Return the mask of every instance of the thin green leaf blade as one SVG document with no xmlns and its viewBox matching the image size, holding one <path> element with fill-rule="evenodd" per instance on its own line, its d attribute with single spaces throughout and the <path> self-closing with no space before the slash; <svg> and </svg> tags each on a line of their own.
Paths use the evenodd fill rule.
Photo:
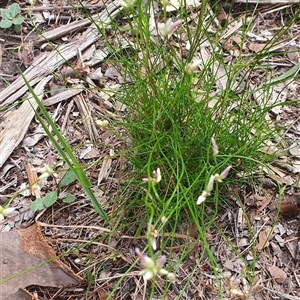
<svg viewBox="0 0 300 300">
<path fill-rule="evenodd" d="M 300 67 L 300 63 L 297 64 L 289 70 L 276 78 L 273 79 L 269 82 L 273 84 L 279 82 L 280 82 L 290 77 L 295 74 L 295 76 L 299 73 Z"/>
</svg>

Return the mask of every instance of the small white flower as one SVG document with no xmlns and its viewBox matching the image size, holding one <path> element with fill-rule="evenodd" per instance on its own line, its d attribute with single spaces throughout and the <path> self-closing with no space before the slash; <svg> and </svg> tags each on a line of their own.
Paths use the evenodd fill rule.
<svg viewBox="0 0 300 300">
<path fill-rule="evenodd" d="M 220 174 L 215 174 L 214 176 L 216 181 L 221 182 L 227 177 L 229 172 L 232 167 L 231 165 L 229 166 L 219 175 Z"/>
<path fill-rule="evenodd" d="M 156 168 L 158 169 L 155 171 L 153 171 L 153 177 L 148 178 L 144 178 L 142 179 L 144 183 L 145 182 L 151 182 L 155 184 L 159 183 L 160 182 L 162 178 L 160 168 Z"/>
<path fill-rule="evenodd" d="M 199 205 L 203 203 L 206 199 L 209 195 L 210 197 L 210 193 L 213 189 L 213 186 L 215 178 L 215 175 L 211 175 L 208 183 L 205 189 L 202 193 L 197 199 L 196 204 Z"/>
<path fill-rule="evenodd" d="M 170 282 L 174 282 L 176 278 L 174 273 L 169 272 L 167 275 L 167 278 Z"/>
<path fill-rule="evenodd" d="M 15 208 L 9 208 L 9 207 L 7 208 L 0 206 L 0 220 L 2 220 L 5 218 L 3 217 L 9 216 L 13 211 L 14 213 Z"/>
<path fill-rule="evenodd" d="M 156 250 L 157 248 L 156 237 L 157 239 L 158 233 L 154 226 L 152 225 L 150 225 L 150 242 L 153 250 Z"/>
<path fill-rule="evenodd" d="M 162 179 L 161 174 L 160 168 L 157 168 L 156 172 L 153 172 L 153 178 L 154 178 L 156 183 L 159 183 L 161 180 Z"/>
<path fill-rule="evenodd" d="M 162 268 L 158 270 L 158 274 L 161 275 L 167 275 L 170 273 L 168 271 Z"/>
<path fill-rule="evenodd" d="M 221 178 L 224 179 L 228 176 L 229 171 L 231 170 L 232 166 L 231 165 L 227 167 L 220 175 Z"/>
<path fill-rule="evenodd" d="M 206 193 L 207 194 L 204 190 L 203 192 L 197 199 L 197 200 L 196 204 L 198 205 L 202 204 L 206 199 L 207 197 Z"/>
<path fill-rule="evenodd" d="M 136 0 L 123 0 L 123 2 L 122 0 L 120 4 L 123 8 L 128 9 L 132 9 L 134 6 L 136 2 Z"/>
<path fill-rule="evenodd" d="M 161 0 L 162 5 L 165 7 L 170 4 L 170 0 Z"/>
<path fill-rule="evenodd" d="M 97 120 L 96 123 L 98 125 L 102 128 L 106 128 L 109 124 L 108 120 L 102 120 L 104 121 L 100 120 Z"/>
<path fill-rule="evenodd" d="M 159 24 L 158 29 L 159 29 L 159 33 L 164 37 L 167 37 L 173 33 L 182 22 L 181 20 L 178 20 L 174 22 L 170 19 L 169 18 L 165 24 Z"/>
<path fill-rule="evenodd" d="M 162 216 L 161 218 L 161 222 L 164 224 L 165 222 L 166 224 L 167 218 L 166 216 Z"/>
<path fill-rule="evenodd" d="M 140 251 L 138 247 L 134 250 L 139 257 L 141 263 L 144 268 L 140 273 L 143 277 L 145 281 L 151 279 L 155 278 L 156 275 L 166 275 L 168 280 L 175 280 L 175 275 L 172 273 L 170 273 L 166 270 L 163 267 L 166 262 L 166 256 L 161 256 L 155 261 Z"/>
<path fill-rule="evenodd" d="M 141 271 L 140 273 L 141 277 L 142 275 L 145 281 L 146 281 L 151 279 L 155 277 L 155 275 L 153 271 L 151 270 L 145 269 Z"/>
<path fill-rule="evenodd" d="M 214 138 L 213 136 L 211 139 L 213 154 L 213 156 L 217 156 L 219 152 L 218 147 L 218 146 L 215 139 Z"/>
<path fill-rule="evenodd" d="M 41 171 L 42 173 L 39 177 L 40 181 L 41 179 L 45 179 L 53 175 L 54 176 L 58 174 L 55 174 L 55 172 L 50 166 L 46 165 L 45 166 Z"/>
<path fill-rule="evenodd" d="M 185 69 L 185 73 L 190 74 L 192 74 L 199 66 L 200 64 L 201 66 L 202 61 L 200 60 L 195 60 L 195 61 L 190 63 L 186 65 Z"/>
<path fill-rule="evenodd" d="M 208 194 L 213 190 L 213 188 L 215 177 L 214 175 L 211 175 L 209 181 L 205 190 L 209 193 Z"/>
</svg>

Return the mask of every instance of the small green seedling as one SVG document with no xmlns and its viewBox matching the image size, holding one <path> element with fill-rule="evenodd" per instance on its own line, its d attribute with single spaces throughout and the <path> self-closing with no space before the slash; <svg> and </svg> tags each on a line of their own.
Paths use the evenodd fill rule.
<svg viewBox="0 0 300 300">
<path fill-rule="evenodd" d="M 42 210 L 51 206 L 61 197 L 58 194 L 58 193 L 60 189 L 67 186 L 72 183 L 76 180 L 76 175 L 72 170 L 68 170 L 61 180 L 58 185 L 58 189 L 48 193 L 42 198 L 37 199 L 31 203 L 30 208 L 34 211 Z M 67 193 L 67 194 L 63 196 L 62 201 L 67 204 L 71 203 L 75 201 L 75 196 L 69 193 Z"/>
<path fill-rule="evenodd" d="M 20 15 L 20 8 L 18 4 L 17 3 L 13 3 L 6 9 L 2 9 L 1 11 L 1 15 L 2 19 L 0 23 L 0 27 L 3 28 L 9 28 L 13 26 L 15 31 L 20 33 L 21 25 L 24 21 L 24 17 Z"/>
</svg>

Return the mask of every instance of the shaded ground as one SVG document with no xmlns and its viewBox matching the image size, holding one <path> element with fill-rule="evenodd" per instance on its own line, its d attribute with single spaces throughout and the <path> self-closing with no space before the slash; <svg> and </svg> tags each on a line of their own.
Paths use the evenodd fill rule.
<svg viewBox="0 0 300 300">
<path fill-rule="evenodd" d="M 274 174 L 257 173 L 255 180 L 241 190 L 233 186 L 227 202 L 221 209 L 217 223 L 224 233 L 212 228 L 209 234 L 210 247 L 222 269 L 220 273 L 220 284 L 226 299 L 280 299 L 296 299 L 300 297 L 299 237 L 300 219 L 297 210 L 299 203 L 288 202 L 297 192 L 299 173 L 299 142 L 300 126 L 298 108 L 281 105 L 270 112 L 270 119 L 277 125 L 289 125 L 282 142 L 286 151 L 279 162 L 270 166 Z M 147 238 L 142 234 L 137 238 L 135 225 L 117 233 L 105 228 L 78 185 L 74 183 L 62 192 L 76 195 L 76 202 L 69 204 L 59 203 L 38 215 L 36 221 L 40 222 L 43 234 L 51 247 L 59 254 L 80 247 L 60 259 L 76 273 L 84 278 L 87 284 L 76 288 L 62 289 L 36 286 L 28 287 L 29 291 L 38 295 L 38 299 L 83 299 L 87 292 L 87 299 L 105 299 L 115 287 L 120 277 L 127 272 L 136 258 L 134 251 L 135 246 L 143 247 Z M 122 209 L 114 204 L 120 197 L 122 179 L 127 176 L 124 170 L 126 162 L 123 158 L 114 158 L 112 151 L 116 153 L 127 146 L 125 142 L 117 139 L 109 129 L 88 126 L 84 120 L 87 112 L 93 120 L 98 120 L 104 115 L 115 114 L 123 118 L 125 111 L 121 104 L 115 102 L 113 96 L 101 92 L 101 86 L 117 86 L 122 83 L 122 76 L 105 61 L 100 63 L 104 77 L 93 79 L 100 89 L 83 92 L 70 100 L 49 104 L 47 108 L 72 145 L 77 148 L 76 153 L 82 163 L 89 166 L 87 173 L 99 201 L 112 217 L 115 226 L 122 223 Z M 193 236 L 193 224 L 184 224 L 173 245 L 171 261 L 175 262 L 180 258 L 182 244 L 193 250 L 176 273 L 177 279 L 168 292 L 165 299 L 219 299 L 219 293 L 216 287 L 215 278 L 208 258 L 203 259 L 195 273 L 195 265 L 203 252 L 203 244 L 196 242 L 197 236 Z M 14 151 L 0 170 L 1 204 L 29 183 L 32 174 L 39 174 L 42 167 L 52 159 L 57 160 L 40 126 L 33 120 L 23 141 Z M 36 38 L 29 25 L 21 35 L 12 36 L 11 30 L 0 31 L 2 55 L 0 89 L 4 90 L 7 84 L 13 82 L 18 74 L 18 66 L 24 71 L 40 55 L 53 49 L 43 48 L 34 42 Z M 289 12 L 284 12 L 277 6 L 263 6 L 257 14 L 256 25 L 245 44 L 244 53 L 259 52 L 266 36 L 280 28 L 282 19 L 287 19 L 296 7 L 289 7 Z M 278 51 L 291 52 L 287 55 L 283 54 L 265 62 L 274 66 L 274 77 L 284 73 L 299 62 L 299 24 L 291 28 L 289 35 L 282 38 L 282 44 Z M 21 193 L 12 202 L 19 212 L 1 223 L 1 232 L 28 226 L 34 222 L 34 214 L 28 212 L 30 203 L 36 196 L 35 191 Z M 141 299 L 144 291 L 143 281 L 137 274 L 138 266 L 126 275 L 115 294 L 114 299 Z M 48 98 L 64 88 L 82 81 L 63 65 L 56 73 L 54 78 L 47 84 Z M 56 10 L 48 10 L 55 18 L 41 27 L 43 32 L 83 17 L 70 8 L 65 9 L 57 3 L 50 3 Z M 280 84 L 270 97 L 284 101 L 300 100 L 300 80 L 296 79 L 287 86 Z M 258 260 L 253 267 L 256 275 L 251 284 L 246 279 L 244 262 L 233 252 L 228 240 L 234 245 L 248 264 Z M 222 44 L 229 57 L 239 50 L 238 33 Z M 88 26 L 82 26 L 79 30 L 63 35 L 65 39 L 55 39 L 56 44 L 62 44 L 81 34 Z M 277 182 L 287 186 L 284 192 L 282 214 L 278 214 L 279 193 Z M 54 179 L 48 179 L 40 187 L 39 196 L 56 187 Z M 247 84 L 258 84 L 266 78 L 263 68 L 258 68 L 257 74 Z M 85 76 L 85 70 L 82 70 L 81 59 L 77 57 L 70 61 L 81 75 Z M 158 278 L 156 298 L 161 299 L 166 282 Z M 225 17 L 239 18 L 246 6 L 239 4 L 232 14 Z M 127 217 L 126 224 L 136 224 L 135 215 Z M 92 3 L 91 14 L 99 10 L 99 3 Z M 5 125 L 5 113 L 1 112 L 1 130 Z M 260 253 L 259 258 L 253 257 L 253 247 Z M 101 49 L 102 41 L 96 41 L 95 46 Z M 230 291 L 235 287 L 239 294 L 235 296 Z M 80 248 L 83 244 L 92 240 L 90 245 Z M 286 43 L 286 39 L 293 39 L 294 43 Z M 249 234 L 249 222 L 253 230 Z M 66 78 L 74 81 L 65 83 Z M 41 13 L 37 8 L 38 19 Z M 63 174 L 58 174 L 57 181 Z M 93 71 L 98 70 L 95 64 Z"/>
</svg>

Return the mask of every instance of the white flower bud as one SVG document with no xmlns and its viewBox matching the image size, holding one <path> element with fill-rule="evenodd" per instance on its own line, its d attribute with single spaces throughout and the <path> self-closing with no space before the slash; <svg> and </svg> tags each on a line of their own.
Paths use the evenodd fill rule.
<svg viewBox="0 0 300 300">
<path fill-rule="evenodd" d="M 97 120 L 96 123 L 98 125 L 102 128 L 106 128 L 109 124 L 108 120 L 102 120 L 104 121 L 100 120 Z"/>
</svg>

